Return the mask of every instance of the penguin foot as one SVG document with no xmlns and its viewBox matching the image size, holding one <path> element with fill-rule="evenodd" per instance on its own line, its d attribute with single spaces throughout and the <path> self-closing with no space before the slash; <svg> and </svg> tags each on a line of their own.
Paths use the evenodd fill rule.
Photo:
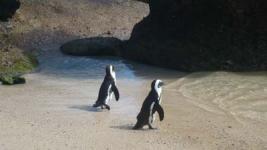
<svg viewBox="0 0 267 150">
<path fill-rule="evenodd" d="M 99 105 L 97 104 L 93 104 L 92 108 L 93 107 L 99 107 Z"/>
<path fill-rule="evenodd" d="M 138 130 L 142 128 L 135 126 L 131 129 L 136 130 Z"/>
<path fill-rule="evenodd" d="M 136 130 L 138 130 L 143 128 L 143 126 L 138 123 L 136 123 L 136 125 L 131 129 Z"/>
<path fill-rule="evenodd" d="M 110 110 L 110 106 L 106 104 L 104 105 L 106 108 L 106 109 Z"/>
<path fill-rule="evenodd" d="M 156 129 L 151 126 L 151 125 L 147 125 L 149 126 L 149 129 Z"/>
</svg>

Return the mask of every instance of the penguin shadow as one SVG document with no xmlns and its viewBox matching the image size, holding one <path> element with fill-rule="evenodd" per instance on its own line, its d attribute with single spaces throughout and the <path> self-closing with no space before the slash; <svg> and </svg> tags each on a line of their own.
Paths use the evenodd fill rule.
<svg viewBox="0 0 267 150">
<path fill-rule="evenodd" d="M 127 131 L 132 130 L 134 129 L 131 129 L 135 126 L 132 124 L 127 124 L 125 125 L 120 125 L 114 126 L 110 126 L 110 128 L 114 129 L 125 130 L 129 130 Z"/>
<path fill-rule="evenodd" d="M 103 112 L 104 110 L 97 108 L 94 107 L 90 105 L 74 105 L 67 108 L 74 109 L 90 112 Z"/>
<path fill-rule="evenodd" d="M 139 132 L 146 131 L 155 131 L 160 130 L 158 128 L 148 129 L 150 128 L 145 128 L 145 127 L 141 129 L 135 130 L 137 129 L 133 129 L 134 125 L 135 124 L 125 124 L 125 125 L 111 126 L 110 127 L 110 128 L 115 129 L 123 130 L 134 131 L 138 131 L 136 132 L 141 131 Z"/>
</svg>

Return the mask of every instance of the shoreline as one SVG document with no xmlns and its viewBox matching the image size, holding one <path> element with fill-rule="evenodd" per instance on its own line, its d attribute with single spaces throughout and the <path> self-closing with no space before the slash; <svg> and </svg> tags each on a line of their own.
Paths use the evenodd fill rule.
<svg viewBox="0 0 267 150">
<path fill-rule="evenodd" d="M 216 149 L 265 149 L 267 145 L 265 130 L 265 123 L 261 124 L 250 123 L 242 124 L 230 115 L 220 115 L 207 111 L 196 105 L 191 103 L 181 92 L 177 92 L 176 87 L 188 85 L 185 81 L 189 79 L 190 76 L 174 71 L 139 64 L 130 66 L 125 64 L 120 60 L 113 59 L 109 60 L 100 60 L 88 58 L 80 58 L 63 55 L 53 55 L 41 59 L 40 71 L 30 74 L 24 75 L 28 80 L 28 84 L 9 87 L 0 86 L 0 95 L 1 99 L 0 104 L 0 128 L 2 132 L 0 134 L 0 149 L 25 149 L 29 150 L 34 149 L 184 149 L 188 150 L 197 149 L 211 150 Z M 153 79 L 158 77 L 167 82 L 167 86 L 163 90 L 163 98 L 162 105 L 165 111 L 165 119 L 162 123 L 157 119 L 155 124 L 156 130 L 148 130 L 134 131 L 130 129 L 136 123 L 136 117 L 141 107 L 142 102 L 147 95 L 150 88 L 150 83 Z M 90 108 L 90 104 L 94 103 L 104 74 L 103 69 L 105 65 L 111 63 L 117 67 L 117 83 L 121 94 L 121 98 L 118 102 L 111 100 L 111 111 L 98 112 Z M 99 66 L 93 66 L 98 61 L 102 61 Z M 67 68 L 69 75 L 62 76 L 65 72 Z M 64 63 L 55 63 L 59 61 Z M 58 64 L 53 66 L 50 64 Z"/>
</svg>

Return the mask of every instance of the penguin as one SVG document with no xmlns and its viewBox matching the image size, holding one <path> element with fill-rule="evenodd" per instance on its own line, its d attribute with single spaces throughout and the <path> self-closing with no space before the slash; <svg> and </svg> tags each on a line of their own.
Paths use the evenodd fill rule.
<svg viewBox="0 0 267 150">
<path fill-rule="evenodd" d="M 108 104 L 109 102 L 112 98 L 113 93 L 114 93 L 116 101 L 118 101 L 120 96 L 119 93 L 118 89 L 116 85 L 116 74 L 113 66 L 112 65 L 108 65 L 106 68 L 106 74 L 104 80 L 101 85 L 98 96 L 98 98 L 93 107 L 97 107 L 101 106 L 102 109 L 106 108 L 106 109 L 110 110 L 110 106 Z"/>
<path fill-rule="evenodd" d="M 157 111 L 159 115 L 160 120 L 161 122 L 164 118 L 164 111 L 160 104 L 161 104 L 161 102 L 162 86 L 165 84 L 160 80 L 153 80 L 152 84 L 151 85 L 151 90 L 146 98 L 143 103 L 141 110 L 138 115 L 137 118 L 137 122 L 133 128 L 134 130 L 141 129 L 146 125 L 148 125 L 149 129 L 153 129 L 152 124 L 154 122 L 155 118 L 155 112 Z"/>
</svg>

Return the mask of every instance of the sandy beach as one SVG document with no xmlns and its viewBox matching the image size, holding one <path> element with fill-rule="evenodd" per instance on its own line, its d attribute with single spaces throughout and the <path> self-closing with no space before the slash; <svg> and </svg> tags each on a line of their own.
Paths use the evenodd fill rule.
<svg viewBox="0 0 267 150">
<path fill-rule="evenodd" d="M 129 0 L 116 0 L 112 1 L 106 0 L 62 0 L 30 1 L 22 0 L 22 6 L 12 21 L 11 34 L 16 46 L 37 53 L 40 65 L 36 71 L 30 74 L 24 75 L 28 84 L 12 86 L 0 86 L 0 150 L 117 150 L 124 149 L 135 150 L 267 150 L 267 72 L 236 73 L 224 72 L 200 72 L 191 74 L 134 63 L 119 58 L 103 57 L 74 57 L 61 54 L 58 49 L 63 43 L 77 38 L 98 37 L 116 37 L 123 40 L 129 38 L 134 25 L 141 20 L 149 13 L 147 4 Z M 158 78 L 168 84 L 163 89 L 163 95 L 162 106 L 165 112 L 165 119 L 160 123 L 158 118 L 154 125 L 157 129 L 136 131 L 130 130 L 136 122 L 136 117 L 146 96 L 150 89 L 151 81 Z M 105 111 L 96 110 L 91 107 L 96 100 L 99 88 L 105 74 L 105 67 L 109 64 L 115 65 L 117 73 L 117 82 L 121 97 L 119 101 L 111 100 L 111 111 Z"/>
<path fill-rule="evenodd" d="M 75 149 L 161 149 L 212 150 L 216 149 L 221 150 L 231 149 L 240 150 L 245 149 L 262 150 L 267 149 L 267 142 L 266 113 L 255 108 L 252 102 L 248 104 L 251 108 L 251 114 L 255 113 L 262 114 L 262 118 L 255 118 L 242 115 L 235 115 L 228 110 L 218 107 L 221 105 L 204 100 L 210 98 L 209 88 L 216 89 L 215 87 L 219 82 L 223 92 L 228 80 L 235 76 L 225 72 L 188 74 L 129 62 L 115 58 L 97 58 L 64 56 L 55 50 L 53 54 L 42 55 L 40 59 L 40 68 L 34 73 L 26 75 L 28 83 L 24 85 L 10 86 L 0 86 L 0 131 L 0 150 L 12 150 L 19 149 L 24 150 Z M 136 121 L 136 116 L 140 109 L 143 101 L 150 89 L 150 82 L 156 78 L 160 78 L 167 83 L 163 90 L 163 101 L 162 105 L 165 111 L 165 118 L 163 122 L 156 121 L 154 125 L 157 129 L 136 131 L 130 130 Z M 91 107 L 97 97 L 98 90 L 104 76 L 104 69 L 107 64 L 113 64 L 117 71 L 118 85 L 121 95 L 120 102 L 111 101 L 111 111 L 96 110 Z M 262 107 L 266 105 L 266 86 L 261 82 L 263 87 L 259 87 L 262 92 L 258 94 L 258 99 L 262 98 Z M 249 85 L 236 83 L 243 87 L 244 93 L 243 97 L 244 101 L 251 98 L 245 89 L 254 85 Z M 236 75 L 240 78 L 244 78 L 249 80 L 249 76 Z M 257 76 L 266 79 L 266 74 L 264 73 Z M 200 96 L 193 92 L 197 91 L 204 92 Z M 218 76 L 219 81 L 211 83 Z M 209 83 L 205 89 L 203 83 Z M 240 107 L 246 103 L 240 102 Z M 258 84 L 256 79 L 254 84 Z"/>
</svg>

